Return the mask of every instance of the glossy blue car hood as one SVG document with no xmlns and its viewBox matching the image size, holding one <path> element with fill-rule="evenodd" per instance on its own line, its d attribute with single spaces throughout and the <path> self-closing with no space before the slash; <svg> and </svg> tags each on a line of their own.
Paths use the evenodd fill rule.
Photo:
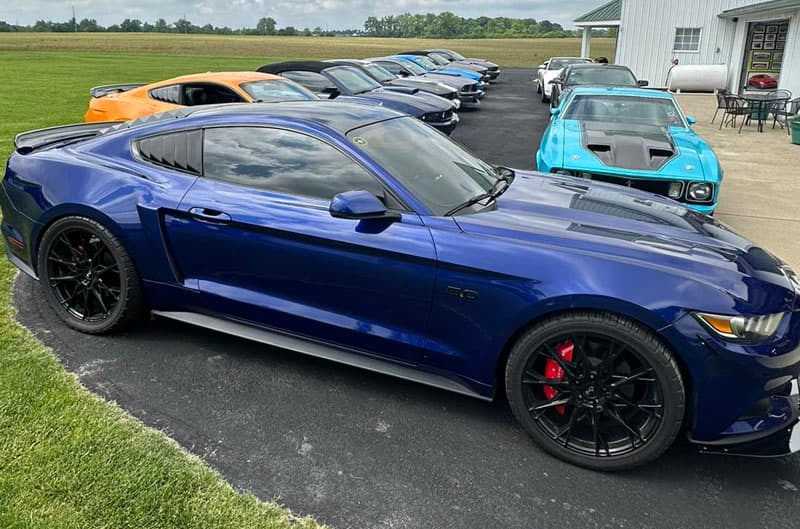
<svg viewBox="0 0 800 529">
<path fill-rule="evenodd" d="M 464 232 L 505 238 L 533 244 L 553 244 L 567 247 L 572 251 L 591 252 L 612 259 L 626 259 L 646 266 L 669 267 L 673 272 L 690 274 L 709 279 L 713 276 L 726 289 L 738 290 L 733 278 L 726 284 L 725 274 L 732 272 L 737 277 L 751 275 L 791 291 L 792 286 L 781 270 L 781 261 L 753 243 L 731 231 L 710 217 L 698 213 L 676 202 L 654 194 L 589 180 L 530 172 L 517 171 L 517 177 L 509 188 L 498 200 L 494 209 L 455 217 Z M 718 271 L 713 274 L 709 272 L 712 267 Z"/>
<path fill-rule="evenodd" d="M 715 170 L 717 166 L 715 155 L 709 146 L 690 129 L 681 127 L 647 127 L 647 131 L 631 131 L 631 126 L 626 126 L 624 130 L 616 131 L 604 124 L 604 133 L 599 126 L 592 132 L 589 125 L 584 125 L 578 120 L 559 120 L 556 124 L 561 130 L 553 131 L 563 137 L 563 167 L 575 170 L 600 173 L 607 172 L 617 175 L 672 179 L 677 178 L 699 181 L 719 182 L 719 171 Z M 645 166 L 651 155 L 651 149 L 667 148 L 672 151 L 671 155 L 650 167 Z M 604 158 L 602 152 L 594 152 L 590 149 L 591 145 L 610 148 L 613 154 L 619 145 L 619 153 L 626 153 L 626 156 L 611 156 Z M 587 127 L 590 131 L 587 138 Z"/>
</svg>

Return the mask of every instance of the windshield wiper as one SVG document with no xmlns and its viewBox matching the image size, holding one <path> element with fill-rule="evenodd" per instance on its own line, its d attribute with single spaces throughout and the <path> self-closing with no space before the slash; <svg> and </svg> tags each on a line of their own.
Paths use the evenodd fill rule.
<svg viewBox="0 0 800 529">
<path fill-rule="evenodd" d="M 467 208 L 485 200 L 494 200 L 505 192 L 508 188 L 513 180 L 513 172 L 511 175 L 503 174 L 498 178 L 489 191 L 475 196 L 445 213 L 444 216 L 451 216 Z"/>
</svg>

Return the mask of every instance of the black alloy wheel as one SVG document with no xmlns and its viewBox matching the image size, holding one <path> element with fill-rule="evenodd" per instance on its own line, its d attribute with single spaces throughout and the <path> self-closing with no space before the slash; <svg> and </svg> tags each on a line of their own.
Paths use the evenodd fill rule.
<svg viewBox="0 0 800 529">
<path fill-rule="evenodd" d="M 512 351 L 506 371 L 506 386 L 512 410 L 534 439 L 554 455 L 583 466 L 600 470 L 620 470 L 643 464 L 655 458 L 670 446 L 681 427 L 685 402 L 680 372 L 669 350 L 651 333 L 635 323 L 612 314 L 576 313 L 559 316 L 537 326 L 523 336 Z"/>
<path fill-rule="evenodd" d="M 81 217 L 67 217 L 56 222 L 48 229 L 43 238 L 38 260 L 41 284 L 50 305 L 67 324 L 83 332 L 102 333 L 118 330 L 134 320 L 141 313 L 143 306 L 142 292 L 139 280 L 132 262 L 120 243 L 105 227 L 90 219 Z"/>
</svg>

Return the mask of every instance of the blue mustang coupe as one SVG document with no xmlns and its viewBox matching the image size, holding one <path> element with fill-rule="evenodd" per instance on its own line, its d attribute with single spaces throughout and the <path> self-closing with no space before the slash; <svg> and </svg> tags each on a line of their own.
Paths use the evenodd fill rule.
<svg viewBox="0 0 800 529">
<path fill-rule="evenodd" d="M 711 147 L 691 129 L 694 119 L 685 117 L 670 93 L 634 88 L 608 88 L 576 86 L 569 91 L 552 112 L 551 122 L 542 138 L 536 159 L 538 171 L 571 175 L 635 188 L 672 198 L 699 212 L 712 214 L 716 207 L 723 171 Z"/>
<path fill-rule="evenodd" d="M 378 106 L 312 101 L 190 108 L 120 124 L 81 124 L 19 134 L 1 186 L 2 232 L 10 261 L 38 281 L 50 306 L 68 326 L 91 334 L 121 330 L 148 313 L 489 400 L 504 393 L 521 425 L 545 450 L 577 465 L 615 471 L 643 464 L 662 454 L 682 431 L 704 451 L 780 456 L 799 449 L 797 379 L 800 374 L 800 282 L 782 261 L 713 220 L 658 195 L 584 179 L 520 171 L 489 165 L 418 120 Z"/>
</svg>

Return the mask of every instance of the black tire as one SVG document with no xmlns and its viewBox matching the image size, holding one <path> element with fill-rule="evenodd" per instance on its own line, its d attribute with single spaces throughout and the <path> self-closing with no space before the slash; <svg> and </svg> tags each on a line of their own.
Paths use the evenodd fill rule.
<svg viewBox="0 0 800 529">
<path fill-rule="evenodd" d="M 618 471 L 638 467 L 654 460 L 672 445 L 682 426 L 685 408 L 685 390 L 680 370 L 671 352 L 657 336 L 639 324 L 616 314 L 578 311 L 555 316 L 536 325 L 525 332 L 512 347 L 505 369 L 505 383 L 508 400 L 515 417 L 536 442 L 550 454 L 576 465 L 599 471 Z M 568 367 L 572 373 L 561 370 L 561 379 L 538 375 L 538 367 L 557 355 L 551 344 L 570 336 L 583 337 L 580 347 L 573 342 L 575 363 L 556 362 L 558 366 Z M 579 375 L 578 371 L 591 372 L 591 378 Z M 601 350 L 604 343 L 610 344 L 608 353 Z M 558 389 L 553 396 L 553 379 Z M 627 373 L 618 373 L 627 366 Z"/>
<path fill-rule="evenodd" d="M 546 96 L 546 93 L 544 88 L 542 85 L 541 90 L 541 101 L 544 105 L 544 103 L 549 103 L 550 99 L 550 98 Z"/>
<path fill-rule="evenodd" d="M 541 94 L 542 92 L 541 84 L 540 83 L 537 78 L 536 84 L 537 92 L 537 94 Z"/>
<path fill-rule="evenodd" d="M 86 217 L 72 216 L 57 220 L 47 230 L 42 239 L 37 258 L 40 288 L 52 309 L 67 325 L 81 332 L 92 334 L 105 334 L 122 330 L 139 320 L 144 313 L 146 305 L 140 279 L 133 263 L 123 245 L 109 230 L 99 223 Z"/>
</svg>

